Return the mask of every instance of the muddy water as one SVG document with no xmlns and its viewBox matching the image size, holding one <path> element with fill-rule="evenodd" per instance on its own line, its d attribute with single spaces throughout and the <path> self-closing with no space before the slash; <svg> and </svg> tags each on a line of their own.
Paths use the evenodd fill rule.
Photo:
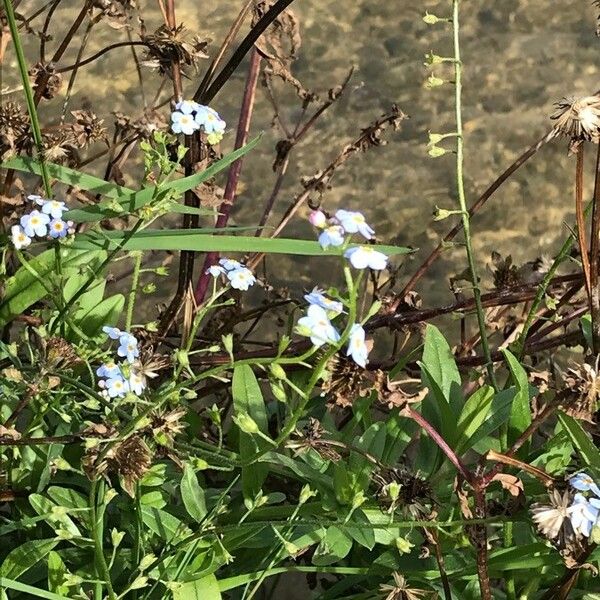
<svg viewBox="0 0 600 600">
<path fill-rule="evenodd" d="M 451 33 L 446 25 L 427 26 L 420 18 L 425 9 L 442 17 L 449 13 L 450 1 L 296 0 L 293 6 L 301 22 L 303 45 L 294 73 L 307 87 L 322 93 L 342 80 L 351 64 L 357 68 L 348 93 L 323 117 L 295 153 L 293 164 L 283 185 L 279 215 L 300 187 L 299 179 L 320 170 L 360 129 L 396 102 L 411 117 L 399 132 L 388 135 L 389 145 L 373 150 L 338 173 L 324 203 L 329 209 L 338 206 L 364 210 L 383 241 L 421 248 L 405 268 L 408 275 L 452 222 L 432 223 L 433 207 L 455 208 L 453 153 L 436 159 L 427 157 L 427 131 L 447 132 L 453 129 L 453 87 L 450 83 L 430 91 L 423 86 L 429 70 L 422 64 L 427 51 L 446 56 L 451 52 Z M 464 66 L 464 117 L 466 152 L 466 190 L 472 201 L 515 157 L 547 129 L 553 102 L 565 95 L 589 93 L 599 87 L 597 66 L 600 42 L 594 35 L 596 10 L 582 0 L 469 0 L 462 3 L 462 47 Z M 551 253 L 568 232 L 563 222 L 571 219 L 573 158 L 568 158 L 564 143 L 544 149 L 504 187 L 474 221 L 474 241 L 483 270 L 493 249 L 513 256 L 516 262 L 531 260 L 543 253 Z M 120 48 L 80 72 L 73 101 L 73 109 L 88 100 L 109 118 L 112 109 L 134 114 L 143 103 L 130 52 Z M 275 178 L 271 168 L 274 145 L 281 135 L 271 127 L 272 111 L 264 93 L 259 90 L 251 133 L 267 131 L 259 149 L 244 164 L 243 187 L 234 212 L 234 222 L 241 225 L 255 224 Z M 190 29 L 216 40 L 211 47 L 215 49 L 242 2 L 177 0 L 178 16 Z M 447 280 L 466 266 L 462 247 L 449 249 L 419 286 L 428 303 L 449 299 Z M 297 286 L 325 283 L 320 263 L 284 258 L 271 265 L 271 274 L 282 282 L 292 280 Z M 232 126 L 224 147 L 231 147 L 246 63 L 212 103 Z M 103 25 L 93 34 L 85 55 L 126 36 Z M 291 93 L 281 92 L 282 111 L 287 122 L 294 123 L 300 113 L 300 103 Z M 161 22 L 154 1 L 141 1 L 149 31 Z M 300 219 L 290 225 L 285 235 L 311 238 L 313 232 Z M 63 0 L 65 16 L 80 5 L 76 0 Z M 150 74 L 145 94 L 150 97 L 157 78 Z M 435 68 L 436 76 L 451 78 L 450 70 Z M 191 95 L 195 81 L 184 84 Z M 490 277 L 484 275 L 484 285 L 491 285 Z"/>
</svg>

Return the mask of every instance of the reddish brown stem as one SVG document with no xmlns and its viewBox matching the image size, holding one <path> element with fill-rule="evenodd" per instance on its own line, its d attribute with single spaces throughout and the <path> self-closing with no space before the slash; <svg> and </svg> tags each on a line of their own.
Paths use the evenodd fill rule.
<svg viewBox="0 0 600 600">
<path fill-rule="evenodd" d="M 261 58 L 257 51 L 253 49 L 250 56 L 250 61 L 238 124 L 234 149 L 238 149 L 247 143 L 253 110 L 260 67 Z M 216 228 L 226 227 L 234 201 L 244 159 L 240 158 L 231 165 L 228 175 L 223 201 L 219 209 L 219 215 L 216 222 Z M 195 290 L 195 299 L 197 304 L 201 303 L 204 299 L 211 276 L 206 270 L 218 261 L 218 252 L 210 252 L 206 256 Z"/>
<path fill-rule="evenodd" d="M 593 350 L 596 354 L 600 353 L 600 295 L 599 272 L 600 234 L 600 145 L 598 145 L 595 172 L 595 180 L 593 198 L 590 257 L 591 297 L 590 299 L 591 307 Z"/>
<path fill-rule="evenodd" d="M 577 235 L 579 246 L 582 266 L 588 299 L 591 298 L 590 267 L 589 261 L 587 240 L 585 218 L 585 209 L 583 199 L 583 175 L 584 153 L 584 144 L 582 143 L 577 150 L 576 155 L 575 198 L 575 205 L 577 229 Z"/>
<path fill-rule="evenodd" d="M 471 484 L 473 483 L 473 475 L 466 467 L 454 451 L 450 447 L 435 428 L 418 412 L 413 409 L 409 406 L 404 409 L 403 414 L 411 419 L 424 429 L 434 442 L 458 470 L 466 481 Z"/>
</svg>

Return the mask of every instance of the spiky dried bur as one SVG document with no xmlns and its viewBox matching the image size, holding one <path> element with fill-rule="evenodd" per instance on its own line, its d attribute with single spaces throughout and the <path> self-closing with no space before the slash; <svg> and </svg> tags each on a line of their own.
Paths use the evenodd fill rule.
<svg viewBox="0 0 600 600">
<path fill-rule="evenodd" d="M 566 413 L 575 418 L 586 421 L 590 423 L 594 423 L 594 415 L 598 409 L 598 402 L 600 391 L 600 376 L 598 372 L 598 361 L 594 367 L 587 363 L 584 363 L 573 368 L 568 369 L 564 377 L 565 388 L 569 392 L 561 403 L 561 407 Z"/>
<path fill-rule="evenodd" d="M 41 97 L 47 100 L 53 99 L 58 93 L 62 87 L 63 82 L 63 78 L 61 74 L 56 72 L 56 65 L 53 63 L 45 63 L 37 62 L 29 69 L 29 75 L 32 81 L 32 86 L 36 93 L 39 86 L 43 86 Z"/>
<path fill-rule="evenodd" d="M 550 118 L 556 121 L 554 128 L 555 132 L 569 138 L 569 148 L 571 152 L 576 152 L 581 143 L 585 141 L 598 143 L 600 139 L 600 96 L 587 96 L 582 98 L 566 97 L 555 104 L 557 110 Z"/>
<path fill-rule="evenodd" d="M 10 101 L 0 105 L 0 158 L 6 158 L 16 153 L 17 151 L 30 136 L 29 131 L 29 117 L 26 110 L 16 103 Z"/>
<path fill-rule="evenodd" d="M 310 417 L 307 424 L 302 430 L 297 428 L 291 440 L 287 443 L 287 447 L 293 449 L 297 455 L 303 454 L 311 449 L 318 453 L 324 460 L 328 460 L 335 462 L 341 460 L 341 454 L 333 447 L 322 440 L 325 431 L 318 419 Z"/>
<path fill-rule="evenodd" d="M 381 584 L 379 590 L 383 596 L 383 600 L 422 600 L 426 598 L 431 598 L 432 600 L 439 597 L 435 591 L 429 591 L 418 588 L 411 587 L 405 577 L 397 572 L 392 572 L 393 582 L 392 584 Z"/>
<path fill-rule="evenodd" d="M 418 519 L 428 516 L 432 510 L 426 506 L 434 503 L 432 488 L 428 481 L 404 467 L 382 468 L 373 473 L 372 479 L 376 486 L 377 499 L 381 505 L 389 509 L 401 508 L 406 511 L 411 518 Z"/>
<path fill-rule="evenodd" d="M 115 128 L 115 134 L 118 140 L 129 138 L 150 140 L 156 131 L 167 131 L 169 124 L 163 113 L 154 110 L 150 108 L 146 108 L 141 117 L 131 117 L 120 112 L 113 112 Z"/>
<path fill-rule="evenodd" d="M 171 76 L 172 64 L 179 63 L 183 67 L 191 67 L 196 68 L 199 59 L 205 59 L 209 57 L 206 51 L 208 40 L 203 40 L 196 36 L 190 39 L 188 32 L 184 25 L 180 25 L 174 29 L 162 24 L 154 33 L 142 35 L 142 40 L 147 46 L 142 64 L 158 70 L 161 75 Z"/>
<path fill-rule="evenodd" d="M 132 13 L 139 8 L 137 3 L 133 0 L 92 0 L 92 7 L 101 10 L 101 18 L 105 19 L 109 26 L 115 29 L 121 29 L 129 26 L 132 19 Z"/>
<path fill-rule="evenodd" d="M 145 474 L 149 469 L 152 463 L 152 452 L 141 436 L 136 434 L 122 441 L 115 442 L 105 454 L 100 439 L 108 439 L 117 436 L 117 430 L 111 425 L 93 424 L 84 431 L 83 436 L 87 438 L 87 448 L 82 459 L 82 468 L 90 480 L 103 476 L 107 478 L 113 473 L 120 477 L 124 491 L 133 497 L 135 493 L 135 485 Z"/>
</svg>

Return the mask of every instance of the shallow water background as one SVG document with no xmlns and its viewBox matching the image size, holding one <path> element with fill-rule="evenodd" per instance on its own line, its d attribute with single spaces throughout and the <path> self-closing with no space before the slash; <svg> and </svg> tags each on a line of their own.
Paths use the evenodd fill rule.
<svg viewBox="0 0 600 600">
<path fill-rule="evenodd" d="M 433 207 L 455 208 L 453 153 L 434 159 L 427 156 L 427 131 L 451 132 L 454 121 L 453 86 L 448 84 L 430 91 L 422 86 L 430 71 L 423 65 L 425 52 L 445 55 L 451 53 L 451 32 L 448 25 L 427 26 L 421 19 L 425 9 L 442 17 L 450 13 L 449 1 L 298 0 L 292 5 L 301 23 L 303 46 L 293 72 L 307 87 L 321 93 L 342 81 L 351 65 L 356 65 L 356 72 L 346 96 L 329 110 L 294 153 L 279 204 L 278 215 L 301 188 L 300 177 L 321 170 L 361 129 L 396 102 L 410 117 L 400 132 L 388 134 L 389 144 L 353 160 L 335 175 L 333 188 L 325 197 L 324 206 L 364 210 L 382 241 L 421 248 L 412 261 L 407 261 L 404 272 L 410 274 L 453 223 L 451 219 L 433 224 Z M 464 122 L 466 138 L 466 189 L 470 202 L 531 143 L 548 129 L 554 102 L 565 95 L 590 93 L 599 87 L 597 62 L 600 40 L 594 36 L 596 11 L 587 0 L 470 0 L 462 3 L 462 47 L 464 67 Z M 562 222 L 571 220 L 574 159 L 567 157 L 566 144 L 556 143 L 545 149 L 503 187 L 474 220 L 474 241 L 483 270 L 493 249 L 513 256 L 517 264 L 554 251 L 569 231 Z M 135 114 L 142 106 L 142 98 L 129 49 L 118 49 L 80 71 L 71 105 L 74 110 L 87 102 L 110 123 L 112 110 Z M 241 226 L 256 223 L 275 178 L 271 168 L 278 132 L 271 127 L 272 109 L 263 91 L 259 88 L 251 133 L 267 132 L 259 148 L 246 159 L 241 189 L 232 220 Z M 210 48 L 214 53 L 242 2 L 177 0 L 177 17 L 192 31 L 214 40 Z M 447 278 L 465 269 L 464 249 L 459 245 L 447 251 L 419 286 L 427 304 L 451 300 Z M 300 288 L 328 284 L 318 261 L 283 257 L 271 262 L 270 274 L 274 281 Z M 246 62 L 212 103 L 230 126 L 223 147 L 226 152 L 232 147 L 246 67 Z M 127 36 L 103 24 L 96 29 L 84 56 Z M 54 25 L 66 31 L 81 2 L 74 0 L 63 0 Z M 298 118 L 301 103 L 292 93 L 281 93 L 281 103 L 288 123 Z M 162 23 L 154 1 L 139 0 L 149 32 Z M 312 229 L 299 217 L 284 232 L 289 237 L 313 238 Z M 159 77 L 147 72 L 148 96 Z M 450 66 L 434 69 L 438 76 L 451 78 Z M 21 13 L 35 6 L 38 0 L 22 2 Z M 197 83 L 192 80 L 184 84 L 190 96 Z M 590 155 L 587 185 L 591 183 L 593 167 Z M 483 286 L 491 287 L 491 277 L 484 273 Z M 75 58 L 75 49 L 63 59 L 68 64 Z M 55 117 L 50 111 L 46 123 Z M 443 144 L 450 149 L 452 139 Z"/>
</svg>

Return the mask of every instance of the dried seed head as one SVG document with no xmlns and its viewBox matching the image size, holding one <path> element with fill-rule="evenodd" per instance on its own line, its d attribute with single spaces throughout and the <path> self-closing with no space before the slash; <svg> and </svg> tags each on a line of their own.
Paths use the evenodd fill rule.
<svg viewBox="0 0 600 600">
<path fill-rule="evenodd" d="M 534 503 L 531 508 L 532 518 L 541 534 L 560 548 L 564 548 L 574 539 L 575 535 L 568 514 L 568 510 L 573 500 L 574 494 L 568 489 L 563 492 L 554 489 L 549 492 L 549 504 Z"/>
<path fill-rule="evenodd" d="M 122 485 L 124 490 L 133 498 L 135 494 L 135 484 L 143 477 L 150 467 L 152 455 L 149 448 L 139 436 L 135 435 L 116 445 L 110 458 L 108 458 L 108 467 L 110 471 L 115 471 L 122 479 Z"/>
<path fill-rule="evenodd" d="M 45 64 L 38 62 L 31 67 L 29 71 L 29 75 L 32 79 L 32 86 L 37 92 L 37 88 L 41 85 L 43 85 L 42 99 L 50 100 L 56 96 L 61 89 L 63 80 L 61 74 L 56 72 L 56 66 L 52 63 L 47 63 Z"/>
<path fill-rule="evenodd" d="M 402 575 L 397 572 L 393 572 L 393 584 L 381 584 L 379 590 L 383 596 L 385 594 L 385 600 L 420 600 L 427 597 L 432 598 L 438 597 L 436 593 L 432 591 L 428 591 L 418 588 L 410 587 L 407 581 Z"/>
<path fill-rule="evenodd" d="M 510 254 L 504 259 L 498 252 L 493 251 L 491 256 L 493 268 L 492 269 L 493 279 L 495 288 L 500 289 L 513 286 L 522 283 L 518 268 L 512 261 L 512 257 Z"/>
<path fill-rule="evenodd" d="M 156 441 L 163 446 L 172 447 L 175 437 L 183 431 L 187 424 L 181 420 L 186 416 L 186 411 L 183 407 L 174 410 L 158 412 L 151 416 L 151 423 L 150 428 L 153 436 Z"/>
<path fill-rule="evenodd" d="M 550 117 L 556 121 L 554 128 L 556 132 L 570 138 L 570 150 L 575 151 L 581 142 L 586 141 L 598 143 L 600 136 L 600 97 L 596 96 L 588 96 L 580 98 L 565 98 L 555 104 L 558 110 Z"/>
<path fill-rule="evenodd" d="M 385 506 L 396 505 L 407 509 L 410 514 L 417 518 L 426 515 L 429 511 L 425 508 L 425 504 L 431 504 L 433 500 L 433 491 L 429 483 L 421 477 L 402 467 L 396 468 L 382 468 L 373 474 L 372 479 L 376 486 L 378 501 Z M 397 498 L 390 497 L 390 488 L 397 485 L 398 493 Z"/>
<path fill-rule="evenodd" d="M 45 350 L 47 367 L 51 369 L 58 367 L 59 365 L 63 367 L 69 367 L 81 362 L 81 360 L 77 354 L 74 347 L 68 342 L 65 339 L 57 337 L 52 337 L 47 340 L 45 344 Z"/>
<path fill-rule="evenodd" d="M 209 41 L 201 40 L 196 36 L 189 40 L 186 28 L 181 24 L 175 30 L 163 25 L 152 34 L 144 35 L 142 39 L 147 45 L 143 64 L 158 69 L 161 75 L 170 75 L 173 63 L 179 63 L 182 67 L 187 66 L 195 67 L 199 58 L 209 58 L 205 51 Z"/>
<path fill-rule="evenodd" d="M 566 413 L 578 419 L 587 421 L 593 423 L 593 416 L 598 407 L 598 400 L 600 392 L 600 376 L 598 372 L 598 364 L 594 367 L 586 363 L 584 363 L 568 370 L 565 377 L 565 388 L 571 392 L 563 402 L 561 406 Z"/>
<path fill-rule="evenodd" d="M 4 104 L 0 105 L 0 156 L 4 157 L 6 155 L 14 153 L 28 137 L 29 127 L 29 118 L 27 112 L 20 106 L 13 102 L 7 102 Z"/>
<path fill-rule="evenodd" d="M 323 459 L 335 462 L 340 460 L 341 456 L 333 447 L 322 440 L 323 435 L 325 431 L 321 424 L 316 418 L 310 417 L 307 424 L 303 430 L 296 430 L 292 439 L 286 446 L 295 450 L 296 454 L 301 454 L 306 452 L 310 449 L 315 450 Z"/>
<path fill-rule="evenodd" d="M 103 120 L 99 119 L 93 112 L 86 110 L 79 110 L 70 112 L 75 119 L 74 123 L 70 124 L 70 130 L 74 143 L 77 147 L 82 148 L 97 141 L 106 141 L 106 129 L 103 125 Z"/>
</svg>

